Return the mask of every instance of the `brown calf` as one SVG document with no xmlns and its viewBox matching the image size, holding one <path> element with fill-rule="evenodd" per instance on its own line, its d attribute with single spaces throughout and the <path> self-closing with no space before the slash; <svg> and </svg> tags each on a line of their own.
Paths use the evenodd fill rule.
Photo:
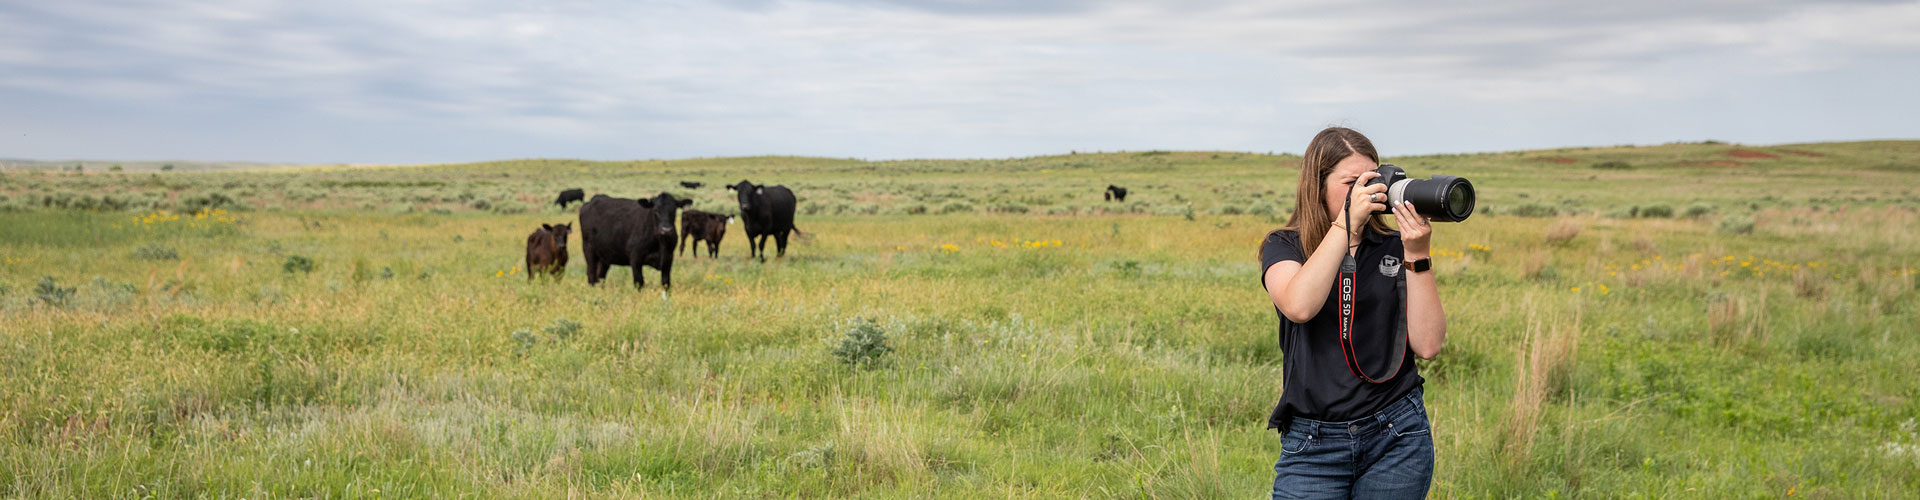
<svg viewBox="0 0 1920 500">
<path fill-rule="evenodd" d="M 717 257 L 717 250 L 732 216 L 688 209 L 682 212 L 681 219 L 681 242 L 679 251 L 683 254 L 686 248 L 686 242 L 690 237 L 695 243 L 695 256 L 698 256 L 698 243 L 704 240 L 707 244 L 710 258 Z"/>
<path fill-rule="evenodd" d="M 543 224 L 541 229 L 536 230 L 527 238 L 526 261 L 526 268 L 529 281 L 538 273 L 548 273 L 557 280 L 563 276 L 568 259 L 567 242 L 571 232 L 571 225 L 565 223 L 557 225 Z"/>
</svg>

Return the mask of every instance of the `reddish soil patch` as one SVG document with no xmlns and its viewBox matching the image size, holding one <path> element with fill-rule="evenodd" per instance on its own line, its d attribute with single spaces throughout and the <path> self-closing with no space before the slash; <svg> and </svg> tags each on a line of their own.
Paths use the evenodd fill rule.
<svg viewBox="0 0 1920 500">
<path fill-rule="evenodd" d="M 1730 161 L 1723 161 L 1691 161 L 1683 162 L 1684 165 L 1695 166 L 1728 167 L 1741 167 L 1746 165 L 1745 163 Z"/>
<path fill-rule="evenodd" d="M 1778 159 L 1779 156 L 1772 154 L 1758 151 L 1737 149 L 1728 152 L 1729 156 L 1737 158 L 1760 159 Z"/>
<path fill-rule="evenodd" d="M 1538 158 L 1539 161 L 1549 162 L 1559 164 L 1571 164 L 1577 162 L 1577 159 L 1566 157 L 1544 157 L 1542 158 Z"/>
<path fill-rule="evenodd" d="M 1825 154 L 1813 152 L 1787 149 L 1781 149 L 1780 152 L 1801 156 L 1818 158 L 1827 156 Z"/>
</svg>

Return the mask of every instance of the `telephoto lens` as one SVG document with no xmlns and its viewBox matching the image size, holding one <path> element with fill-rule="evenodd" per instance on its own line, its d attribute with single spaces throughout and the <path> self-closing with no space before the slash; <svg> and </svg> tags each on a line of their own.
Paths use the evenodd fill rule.
<svg viewBox="0 0 1920 500">
<path fill-rule="evenodd" d="M 1391 164 L 1382 164 L 1378 169 L 1380 176 L 1371 181 L 1369 185 L 1377 183 L 1387 184 L 1389 208 L 1408 201 L 1412 204 L 1415 212 L 1434 221 L 1447 222 L 1462 222 L 1472 214 L 1475 204 L 1475 195 L 1471 183 L 1464 178 L 1448 175 L 1435 175 L 1429 179 L 1409 179 L 1401 168 Z M 1391 214 L 1391 209 L 1375 213 L 1377 214 Z"/>
</svg>

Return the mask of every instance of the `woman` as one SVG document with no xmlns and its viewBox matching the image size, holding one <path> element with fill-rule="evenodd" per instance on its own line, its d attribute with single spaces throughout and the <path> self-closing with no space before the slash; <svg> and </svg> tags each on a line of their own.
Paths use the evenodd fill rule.
<svg viewBox="0 0 1920 500">
<path fill-rule="evenodd" d="M 1282 433 L 1282 454 L 1276 465 L 1273 498 L 1423 498 L 1431 482 L 1434 452 L 1421 389 L 1423 381 L 1411 356 L 1431 359 L 1445 342 L 1445 320 L 1429 258 L 1431 225 L 1409 205 L 1387 206 L 1387 186 L 1366 184 L 1377 176 L 1378 154 L 1366 136 L 1347 128 L 1327 128 L 1314 137 L 1305 152 L 1294 213 L 1286 226 L 1269 234 L 1261 247 L 1263 284 L 1278 314 L 1284 374 L 1282 395 L 1268 422 Z M 1400 230 L 1392 231 L 1376 213 L 1391 210 Z"/>
</svg>

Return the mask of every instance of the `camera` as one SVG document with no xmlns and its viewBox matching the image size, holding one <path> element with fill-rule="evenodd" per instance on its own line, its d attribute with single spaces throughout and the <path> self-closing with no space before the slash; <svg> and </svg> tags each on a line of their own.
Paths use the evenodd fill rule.
<svg viewBox="0 0 1920 500">
<path fill-rule="evenodd" d="M 1378 167 L 1379 176 L 1370 181 L 1367 185 L 1382 184 L 1389 186 L 1387 194 L 1390 207 L 1406 202 L 1411 202 L 1415 212 L 1434 221 L 1449 222 L 1463 221 L 1471 215 L 1475 204 L 1474 190 L 1470 182 L 1463 178 L 1449 175 L 1435 175 L 1430 179 L 1409 179 L 1403 169 L 1391 164 L 1383 164 Z M 1391 214 L 1390 209 L 1375 214 Z"/>
</svg>

